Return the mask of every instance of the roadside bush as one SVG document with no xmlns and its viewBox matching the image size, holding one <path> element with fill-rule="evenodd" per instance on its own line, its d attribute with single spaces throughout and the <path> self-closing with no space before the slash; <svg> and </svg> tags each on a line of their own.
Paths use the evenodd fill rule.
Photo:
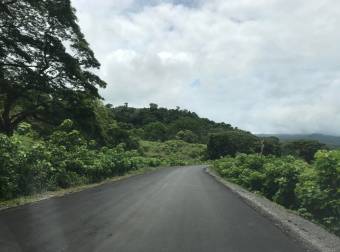
<svg viewBox="0 0 340 252">
<path fill-rule="evenodd" d="M 310 168 L 305 170 L 300 177 L 300 181 L 297 187 L 296 192 L 299 203 L 299 212 L 305 216 L 314 219 L 339 235 L 340 235 L 340 151 L 318 151 L 315 156 L 315 164 Z"/>
<path fill-rule="evenodd" d="M 17 193 L 18 189 L 17 178 L 16 167 L 20 166 L 21 164 L 20 160 L 22 159 L 17 145 L 13 142 L 11 138 L 7 137 L 6 135 L 0 134 L 0 198 L 8 199 L 14 197 Z"/>
<path fill-rule="evenodd" d="M 138 168 L 163 165 L 170 165 L 179 163 L 178 160 L 167 159 L 158 157 L 143 156 L 137 150 L 126 151 L 126 144 L 120 144 L 113 148 L 103 147 L 97 150 L 95 141 L 88 141 L 83 137 L 79 131 L 75 129 L 71 120 L 66 120 L 45 140 L 39 139 L 28 124 L 21 125 L 19 132 L 10 137 L 0 134 L 0 199 L 9 199 L 41 192 L 48 190 L 54 190 L 89 183 L 97 182 L 110 177 L 123 175 Z"/>
<path fill-rule="evenodd" d="M 288 208 L 298 211 L 302 216 L 319 223 L 336 234 L 340 236 L 340 151 L 323 151 L 316 152 L 314 164 L 310 164 L 292 156 L 281 157 L 267 156 L 239 154 L 235 158 L 227 157 L 214 161 L 213 165 L 215 170 L 223 177 L 248 189 L 259 193 L 271 200 Z"/>
<path fill-rule="evenodd" d="M 279 159 L 277 158 L 272 158 L 268 159 L 264 166 L 263 174 L 265 175 L 264 183 L 264 187 L 262 193 L 268 198 L 284 206 L 289 208 L 293 208 L 296 206 L 296 202 L 295 189 L 298 182 L 300 173 L 304 169 L 305 163 L 290 156 Z"/>
</svg>

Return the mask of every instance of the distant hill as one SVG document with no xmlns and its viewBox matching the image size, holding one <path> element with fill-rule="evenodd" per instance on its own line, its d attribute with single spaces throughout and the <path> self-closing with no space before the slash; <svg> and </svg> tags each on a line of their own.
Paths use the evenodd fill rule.
<svg viewBox="0 0 340 252">
<path fill-rule="evenodd" d="M 225 123 L 217 123 L 206 118 L 201 118 L 195 113 L 187 110 L 183 110 L 178 107 L 175 109 L 170 109 L 159 107 L 157 104 L 151 103 L 149 108 L 134 108 L 127 105 L 115 107 L 111 105 L 106 106 L 111 109 L 112 116 L 119 124 L 119 126 L 130 131 L 145 140 L 154 141 L 162 141 L 174 139 L 186 139 L 191 138 L 190 142 L 206 144 L 208 141 L 209 135 L 215 133 L 220 133 L 228 131 L 233 131 L 246 132 Z"/>
<path fill-rule="evenodd" d="M 309 140 L 316 140 L 329 146 L 333 148 L 340 148 L 340 136 L 336 136 L 320 134 L 259 134 L 256 136 L 264 137 L 273 136 L 278 137 L 281 141 L 285 141 L 302 140 L 300 139 Z"/>
</svg>

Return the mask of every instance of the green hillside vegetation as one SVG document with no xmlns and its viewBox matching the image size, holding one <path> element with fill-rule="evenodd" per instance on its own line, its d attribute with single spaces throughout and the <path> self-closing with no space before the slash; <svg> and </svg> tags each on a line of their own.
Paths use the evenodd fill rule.
<svg viewBox="0 0 340 252">
<path fill-rule="evenodd" d="M 134 135 L 146 140 L 153 141 L 163 141 L 173 139 L 183 140 L 192 143 L 208 143 L 209 134 L 214 133 L 218 133 L 234 129 L 230 124 L 220 123 L 215 123 L 215 122 L 205 118 L 200 118 L 196 113 L 186 110 L 182 110 L 178 107 L 175 109 L 160 108 L 157 104 L 151 103 L 149 108 L 134 108 L 130 107 L 126 104 L 123 106 L 114 107 L 111 105 L 106 105 L 111 109 L 113 116 L 120 124 L 124 129 L 133 129 Z"/>
<path fill-rule="evenodd" d="M 140 146 L 140 151 L 142 155 L 149 158 L 153 158 L 163 160 L 165 164 L 172 165 L 180 165 L 197 164 L 202 163 L 202 160 L 205 155 L 206 151 L 206 145 L 202 144 L 196 144 L 188 143 L 184 141 L 180 140 L 170 140 L 163 142 L 141 141 Z"/>
<path fill-rule="evenodd" d="M 111 177 L 123 175 L 131 171 L 146 167 L 169 166 L 185 165 L 200 163 L 205 152 L 205 145 L 199 144 L 192 144 L 179 140 L 173 140 L 162 143 L 142 141 L 140 146 L 133 150 L 128 150 L 125 143 L 121 143 L 113 147 L 98 147 L 94 140 L 88 141 L 74 126 L 72 120 L 65 120 L 53 133 L 45 138 L 41 138 L 37 133 L 32 130 L 30 125 L 26 123 L 21 124 L 13 136 L 0 135 L 0 199 L 4 200 L 43 192 L 49 190 L 55 190 L 85 184 L 98 182 Z"/>
</svg>

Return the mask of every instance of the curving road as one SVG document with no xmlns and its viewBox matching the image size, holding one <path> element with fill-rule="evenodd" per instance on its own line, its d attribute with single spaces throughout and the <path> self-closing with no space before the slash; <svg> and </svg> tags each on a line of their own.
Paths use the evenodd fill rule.
<svg viewBox="0 0 340 252">
<path fill-rule="evenodd" d="M 203 171 L 204 166 L 191 166 L 189 167 L 165 168 L 153 173 L 138 176 L 101 186 L 63 197 L 45 200 L 38 203 L 10 209 L 0 212 L 0 251 L 30 251 L 34 252 L 45 251 L 57 251 L 84 252 L 89 251 L 132 252 L 220 252 L 301 252 L 305 251 L 302 246 L 291 239 L 274 226 L 271 222 L 260 215 L 227 189 Z"/>
</svg>

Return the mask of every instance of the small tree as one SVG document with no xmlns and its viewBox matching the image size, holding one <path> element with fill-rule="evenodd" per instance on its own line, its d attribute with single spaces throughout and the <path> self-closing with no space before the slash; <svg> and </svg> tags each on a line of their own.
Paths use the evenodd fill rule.
<svg viewBox="0 0 340 252">
<path fill-rule="evenodd" d="M 275 137 L 266 137 L 262 139 L 263 146 L 263 150 L 262 154 L 265 155 L 271 155 L 280 156 L 281 154 L 281 144 L 279 138 Z"/>
<path fill-rule="evenodd" d="M 149 106 L 150 110 L 154 111 L 158 109 L 158 105 L 154 103 L 150 103 Z"/>
<path fill-rule="evenodd" d="M 198 136 L 190 130 L 182 130 L 178 132 L 177 131 L 176 138 L 176 139 L 186 141 L 184 142 L 192 143 L 196 143 L 198 140 Z"/>
</svg>

